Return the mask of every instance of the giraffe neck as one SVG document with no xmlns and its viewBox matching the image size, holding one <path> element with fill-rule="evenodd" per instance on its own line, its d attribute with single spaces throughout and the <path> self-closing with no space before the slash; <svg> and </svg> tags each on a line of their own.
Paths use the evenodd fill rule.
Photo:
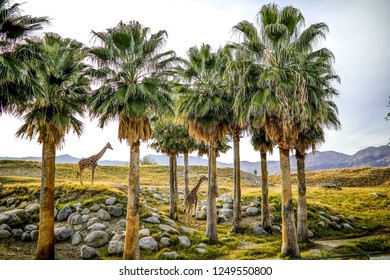
<svg viewBox="0 0 390 280">
<path fill-rule="evenodd" d="M 195 193 L 197 193 L 198 189 L 200 188 L 201 184 L 203 181 L 201 178 L 195 187 L 194 187 L 192 191 Z"/>
<path fill-rule="evenodd" d="M 107 146 L 105 146 L 99 153 L 93 156 L 96 161 L 98 161 L 104 154 L 107 149 Z"/>
</svg>

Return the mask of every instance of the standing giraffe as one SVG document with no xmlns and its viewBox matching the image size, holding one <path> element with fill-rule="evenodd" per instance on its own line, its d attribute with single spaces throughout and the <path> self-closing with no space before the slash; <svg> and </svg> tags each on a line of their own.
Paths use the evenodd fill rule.
<svg viewBox="0 0 390 280">
<path fill-rule="evenodd" d="M 192 215 L 192 208 L 194 205 L 194 214 L 196 214 L 197 203 L 198 199 L 197 192 L 201 185 L 204 180 L 205 182 L 208 178 L 204 175 L 202 175 L 199 180 L 197 184 L 195 186 L 189 193 L 186 197 L 184 203 L 184 210 L 185 218 L 184 222 L 188 224 L 190 224 L 190 220 Z"/>
<path fill-rule="evenodd" d="M 104 147 L 98 154 L 91 156 L 87 158 L 83 158 L 78 162 L 79 166 L 79 172 L 77 172 L 77 178 L 80 177 L 80 184 L 83 185 L 82 177 L 82 173 L 85 168 L 88 168 L 92 170 L 92 181 L 91 185 L 93 186 L 94 178 L 94 172 L 97 165 L 98 165 L 97 162 L 103 155 L 107 149 L 108 148 L 112 150 L 114 150 L 113 149 L 108 141 L 107 143 Z"/>
</svg>

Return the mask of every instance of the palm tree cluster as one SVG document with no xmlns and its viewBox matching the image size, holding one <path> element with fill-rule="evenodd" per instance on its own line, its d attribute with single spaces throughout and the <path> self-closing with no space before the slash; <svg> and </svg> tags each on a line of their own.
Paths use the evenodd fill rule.
<svg viewBox="0 0 390 280">
<path fill-rule="evenodd" d="M 281 8 L 274 4 L 263 5 L 256 17 L 256 24 L 246 21 L 239 22 L 232 29 L 239 39 L 215 51 L 207 44 L 191 47 L 184 58 L 177 57 L 174 51 L 164 51 L 167 35 L 165 29 L 155 33 L 137 21 L 124 22 L 100 32 L 92 31 L 94 46 L 88 47 L 74 40 L 47 32 L 43 38 L 25 37 L 28 32 L 40 29 L 47 21 L 46 17 L 36 18 L 20 15 L 17 4 L 12 5 L 5 0 L 0 2 L 1 15 L 0 24 L 1 53 L 0 58 L 0 96 L 1 110 L 21 118 L 24 123 L 16 135 L 31 139 L 36 136 L 42 147 L 42 175 L 40 229 L 36 257 L 40 259 L 54 259 L 54 186 L 56 149 L 64 143 L 65 136 L 70 130 L 81 136 L 84 124 L 79 120 L 87 111 L 90 118 L 96 118 L 101 129 L 114 120 L 118 123 L 118 139 L 127 143 L 130 149 L 126 238 L 123 259 L 139 259 L 139 184 L 140 142 L 152 139 L 149 146 L 167 155 L 170 160 L 170 203 L 169 214 L 172 219 L 179 220 L 177 169 L 177 156 L 183 153 L 185 161 L 185 194 L 189 194 L 188 155 L 197 150 L 199 156 L 208 155 L 208 198 L 206 236 L 211 242 L 218 243 L 217 213 L 216 200 L 218 193 L 216 158 L 229 149 L 228 141 L 233 141 L 234 159 L 234 205 L 233 232 L 238 233 L 243 231 L 241 212 L 240 163 L 239 145 L 241 136 L 249 135 L 254 149 L 260 151 L 262 186 L 261 224 L 266 231 L 272 232 L 268 202 L 267 169 L 267 153 L 279 148 L 282 180 L 282 256 L 296 258 L 300 256 L 298 242 L 308 242 L 304 161 L 306 151 L 325 141 L 325 129 L 339 128 L 337 107 L 331 99 L 338 94 L 333 85 L 340 80 L 333 69 L 334 56 L 330 50 L 316 47 L 319 40 L 325 38 L 328 28 L 325 23 L 318 23 L 305 28 L 303 14 L 292 6 Z M 293 149 L 296 153 L 298 172 L 298 226 L 295 225 L 292 198 L 289 155 Z M 92 90 L 91 83 L 97 86 Z"/>
</svg>

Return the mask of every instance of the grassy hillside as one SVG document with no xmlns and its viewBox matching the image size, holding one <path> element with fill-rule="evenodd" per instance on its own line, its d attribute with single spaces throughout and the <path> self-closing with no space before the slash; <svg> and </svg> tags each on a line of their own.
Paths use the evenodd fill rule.
<svg viewBox="0 0 390 280">
<path fill-rule="evenodd" d="M 355 168 L 349 169 L 309 172 L 307 174 L 308 188 L 307 192 L 309 227 L 314 233 L 313 240 L 356 238 L 367 237 L 380 234 L 380 240 L 384 239 L 386 244 L 390 243 L 390 174 L 390 168 Z M 96 203 L 104 203 L 105 199 L 114 195 L 120 203 L 126 204 L 126 197 L 128 174 L 128 167 L 99 166 L 95 173 L 95 187 L 90 186 L 90 170 L 84 172 L 84 186 L 80 186 L 78 179 L 76 178 L 77 166 L 73 164 L 58 164 L 56 170 L 56 186 L 55 197 L 57 210 L 66 204 L 72 205 L 77 202 L 82 202 L 87 208 Z M 231 219 L 218 225 L 220 244 L 209 246 L 207 255 L 194 254 L 194 248 L 184 249 L 178 246 L 173 248 L 185 259 L 252 259 L 277 257 L 280 251 L 281 243 L 280 232 L 267 236 L 255 236 L 252 232 L 253 223 L 260 221 L 260 217 L 245 217 L 244 222 L 247 229 L 241 236 L 231 233 Z M 14 197 L 17 205 L 23 205 L 23 202 L 39 202 L 41 163 L 13 161 L 0 161 L 0 207 L 5 207 L 8 197 Z M 141 219 L 151 214 L 146 205 L 157 208 L 161 216 L 168 215 L 169 184 L 169 174 L 167 166 L 150 165 L 140 167 L 141 203 Z M 261 198 L 259 177 L 242 171 L 242 181 L 243 205 L 248 205 Z M 275 185 L 270 187 L 270 205 L 277 210 L 272 212 L 275 217 L 274 225 L 281 224 L 280 182 L 280 176 L 272 175 L 269 180 Z M 227 193 L 233 195 L 233 170 L 229 168 L 218 168 L 219 195 Z M 334 222 L 325 227 L 318 225 L 324 219 L 320 217 L 319 212 L 326 212 L 325 217 L 336 216 L 344 223 L 352 223 L 354 230 L 341 228 Z M 190 166 L 190 187 L 194 186 L 202 173 L 207 175 L 207 167 Z M 208 241 L 204 238 L 205 221 L 198 221 L 196 227 L 191 227 L 196 233 L 192 240 L 199 243 Z M 160 259 L 164 250 L 157 253 L 142 252 L 142 259 Z M 322 188 L 321 184 L 340 181 L 343 190 Z M 141 227 L 148 227 L 157 239 L 161 234 L 156 226 L 142 223 Z M 178 167 L 179 190 L 184 189 L 183 168 Z M 12 251 L 5 242 L 0 243 L 0 260 L 3 251 L 5 256 Z M 207 187 L 204 183 L 199 192 L 199 199 L 206 199 Z M 316 242 L 309 245 L 299 245 L 303 252 L 315 247 Z M 107 249 L 99 251 L 99 258 L 107 258 Z M 293 190 L 295 201 L 298 195 L 295 184 Z M 160 194 L 163 199 L 156 199 L 152 194 Z M 66 255 L 62 258 L 77 258 L 77 256 Z M 349 218 L 352 214 L 356 220 L 352 222 Z M 32 220 L 38 223 L 38 214 Z M 383 242 L 370 242 L 370 244 L 383 244 Z"/>
</svg>

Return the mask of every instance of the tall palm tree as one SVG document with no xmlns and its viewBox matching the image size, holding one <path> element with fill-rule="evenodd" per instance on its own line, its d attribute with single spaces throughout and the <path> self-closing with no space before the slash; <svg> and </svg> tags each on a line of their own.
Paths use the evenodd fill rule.
<svg viewBox="0 0 390 280">
<path fill-rule="evenodd" d="M 273 143 L 268 139 L 264 129 L 251 129 L 251 143 L 256 151 L 260 151 L 261 165 L 261 191 L 262 195 L 261 204 L 261 222 L 262 228 L 266 231 L 270 233 L 272 232 L 272 226 L 270 216 L 269 206 L 268 187 L 268 182 L 267 159 L 267 152 L 272 153 L 273 149 Z"/>
<path fill-rule="evenodd" d="M 34 53 L 30 52 L 28 48 L 21 46 L 20 42 L 35 31 L 40 30 L 49 20 L 45 17 L 34 17 L 27 15 L 21 15 L 20 6 L 18 3 L 12 4 L 12 1 L 6 0 L 0 0 L 0 116 L 3 111 L 12 112 L 18 104 L 26 100 L 32 91 L 31 85 L 37 82 L 30 76 L 25 60 L 34 56 Z"/>
<path fill-rule="evenodd" d="M 207 219 L 206 237 L 212 242 L 218 242 L 216 200 L 218 193 L 216 166 L 216 157 L 219 144 L 227 132 L 229 125 L 227 118 L 231 110 L 230 106 L 226 100 L 226 96 L 222 78 L 222 56 L 221 52 L 213 52 L 210 46 L 204 44 L 199 47 L 193 47 L 188 50 L 188 59 L 182 61 L 182 65 L 178 69 L 178 73 L 182 79 L 184 84 L 181 96 L 179 97 L 178 111 L 186 123 L 188 123 L 190 134 L 199 140 L 203 140 L 209 144 L 209 177 Z"/>
<path fill-rule="evenodd" d="M 64 39 L 56 34 L 46 34 L 41 42 L 29 42 L 31 47 L 42 56 L 42 60 L 30 60 L 29 65 L 42 90 L 38 94 L 34 94 L 30 99 L 17 107 L 17 114 L 24 122 L 17 132 L 17 136 L 32 139 L 37 136 L 38 142 L 42 144 L 42 175 L 40 220 L 38 241 L 36 255 L 36 259 L 55 259 L 54 244 L 54 198 L 55 176 L 55 160 L 56 148 L 64 143 L 65 136 L 70 130 L 80 136 L 83 129 L 83 123 L 76 117 L 83 116 L 85 109 L 84 105 L 89 91 L 89 80 L 86 74 L 88 66 L 83 62 L 89 53 L 84 45 L 72 39 Z"/>
<path fill-rule="evenodd" d="M 301 62 L 308 58 L 307 53 L 313 50 L 319 39 L 324 38 L 328 29 L 325 23 L 314 24 L 303 30 L 304 18 L 299 10 L 290 6 L 280 9 L 276 4 L 269 4 L 262 7 L 257 16 L 258 29 L 252 24 L 246 21 L 238 23 L 234 28 L 242 37 L 242 47 L 253 55 L 255 62 L 261 66 L 262 70 L 257 84 L 258 90 L 251 99 L 248 106 L 248 116 L 260 119 L 268 137 L 279 147 L 281 169 L 282 185 L 282 246 L 281 255 L 296 258 L 300 257 L 295 227 L 292 197 L 289 152 L 293 148 L 299 133 L 305 126 L 311 115 L 310 106 L 306 106 L 309 98 L 308 86 L 310 77 L 307 73 L 305 67 L 309 64 Z"/>
<path fill-rule="evenodd" d="M 186 130 L 183 126 L 177 124 L 167 118 L 161 117 L 154 121 L 153 134 L 152 142 L 148 145 L 157 151 L 165 154 L 169 157 L 170 177 L 170 206 L 169 211 L 171 219 L 178 221 L 178 194 L 177 171 L 177 154 L 182 153 L 186 150 L 182 144 L 181 135 L 185 134 Z"/>
<path fill-rule="evenodd" d="M 91 53 L 97 66 L 94 75 L 101 86 L 97 90 L 90 100 L 91 116 L 99 118 L 99 125 L 101 129 L 111 121 L 115 120 L 119 122 L 118 137 L 120 141 L 126 140 L 130 148 L 130 160 L 126 234 L 123 259 L 139 259 L 139 170 L 140 142 L 150 139 L 152 135 L 152 129 L 149 118 L 160 112 L 172 111 L 172 102 L 169 92 L 170 88 L 165 81 L 164 76 L 169 73 L 170 65 L 176 59 L 173 51 L 161 52 L 166 41 L 167 32 L 163 30 L 152 34 L 150 29 L 133 20 L 126 24 L 121 22 L 115 27 L 102 32 L 92 32 L 98 46 L 92 48 Z"/>
</svg>

